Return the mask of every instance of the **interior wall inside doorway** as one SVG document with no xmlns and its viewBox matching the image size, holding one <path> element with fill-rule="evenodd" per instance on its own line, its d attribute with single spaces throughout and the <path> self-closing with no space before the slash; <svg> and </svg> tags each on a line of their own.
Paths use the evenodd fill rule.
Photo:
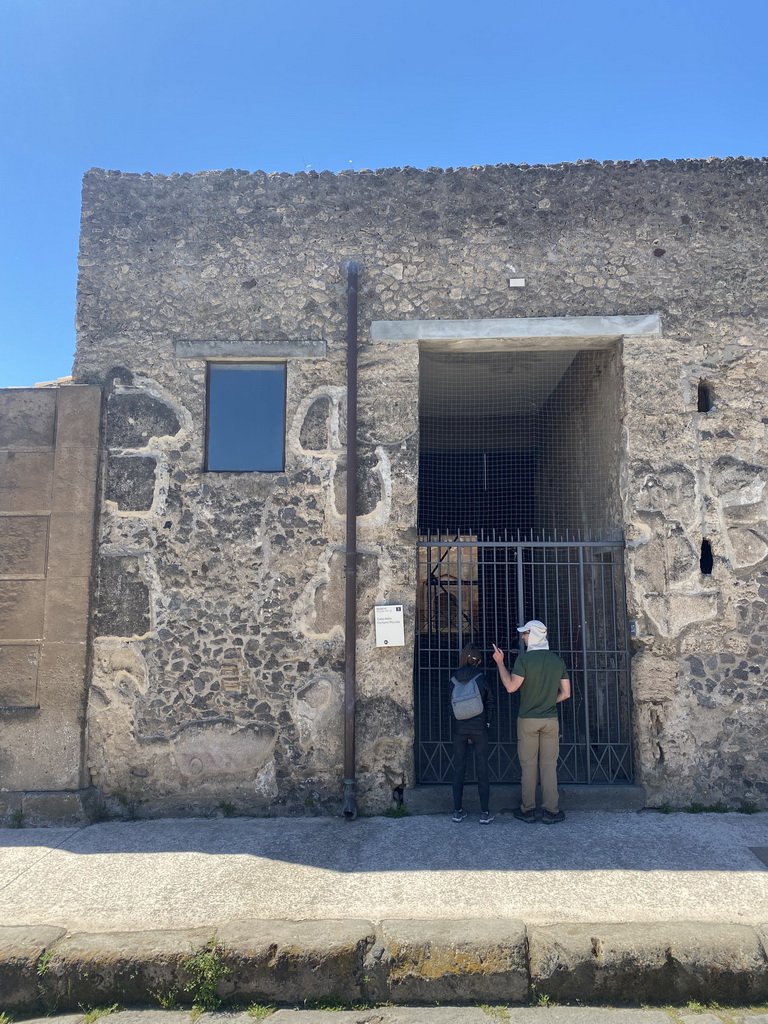
<svg viewBox="0 0 768 1024">
<path fill-rule="evenodd" d="M 619 473 L 621 384 L 618 344 L 606 349 L 533 351 L 439 352 L 423 348 L 420 355 L 420 438 L 419 527 L 421 534 L 457 533 L 475 535 L 494 529 L 546 538 L 607 539 L 620 537 Z"/>
</svg>

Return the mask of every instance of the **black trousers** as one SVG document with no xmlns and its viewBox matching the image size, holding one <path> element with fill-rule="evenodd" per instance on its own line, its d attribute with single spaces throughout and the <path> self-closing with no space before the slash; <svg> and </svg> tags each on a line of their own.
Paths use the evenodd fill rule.
<svg viewBox="0 0 768 1024">
<path fill-rule="evenodd" d="M 489 794 L 490 790 L 488 765 L 489 753 L 488 729 L 482 726 L 470 731 L 454 731 L 453 754 L 453 800 L 455 809 L 461 809 L 468 751 L 471 747 L 474 751 L 476 776 L 481 810 L 489 810 Z"/>
</svg>

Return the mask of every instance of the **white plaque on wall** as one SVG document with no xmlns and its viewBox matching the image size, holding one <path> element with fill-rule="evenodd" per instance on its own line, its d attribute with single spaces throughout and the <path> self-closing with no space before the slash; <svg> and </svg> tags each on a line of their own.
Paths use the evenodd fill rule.
<svg viewBox="0 0 768 1024">
<path fill-rule="evenodd" d="M 405 642 L 404 633 L 403 605 L 384 605 L 375 607 L 375 621 L 376 647 L 389 647 L 404 646 Z"/>
</svg>

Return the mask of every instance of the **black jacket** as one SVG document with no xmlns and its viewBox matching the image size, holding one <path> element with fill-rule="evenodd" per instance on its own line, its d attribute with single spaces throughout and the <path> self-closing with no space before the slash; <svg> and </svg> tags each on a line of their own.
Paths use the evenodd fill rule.
<svg viewBox="0 0 768 1024">
<path fill-rule="evenodd" d="M 449 681 L 448 692 L 448 704 L 455 731 L 464 733 L 476 731 L 484 726 L 490 726 L 495 708 L 495 692 L 484 671 L 478 666 L 467 665 L 451 673 L 451 678 L 455 676 L 459 682 L 465 683 L 477 676 L 477 686 L 483 702 L 484 713 L 468 719 L 458 720 L 454 717 L 451 704 L 451 699 L 453 688 L 453 683 Z"/>
</svg>

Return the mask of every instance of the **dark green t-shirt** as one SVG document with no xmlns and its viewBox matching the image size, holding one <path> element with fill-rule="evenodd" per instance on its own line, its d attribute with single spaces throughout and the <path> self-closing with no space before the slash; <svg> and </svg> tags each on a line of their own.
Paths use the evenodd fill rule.
<svg viewBox="0 0 768 1024">
<path fill-rule="evenodd" d="M 560 679 L 568 678 L 568 672 L 564 661 L 552 651 L 546 650 L 526 651 L 518 656 L 512 670 L 513 674 L 524 677 L 525 681 L 519 689 L 520 703 L 518 716 L 522 718 L 551 718 L 557 716 L 556 701 Z"/>
</svg>

